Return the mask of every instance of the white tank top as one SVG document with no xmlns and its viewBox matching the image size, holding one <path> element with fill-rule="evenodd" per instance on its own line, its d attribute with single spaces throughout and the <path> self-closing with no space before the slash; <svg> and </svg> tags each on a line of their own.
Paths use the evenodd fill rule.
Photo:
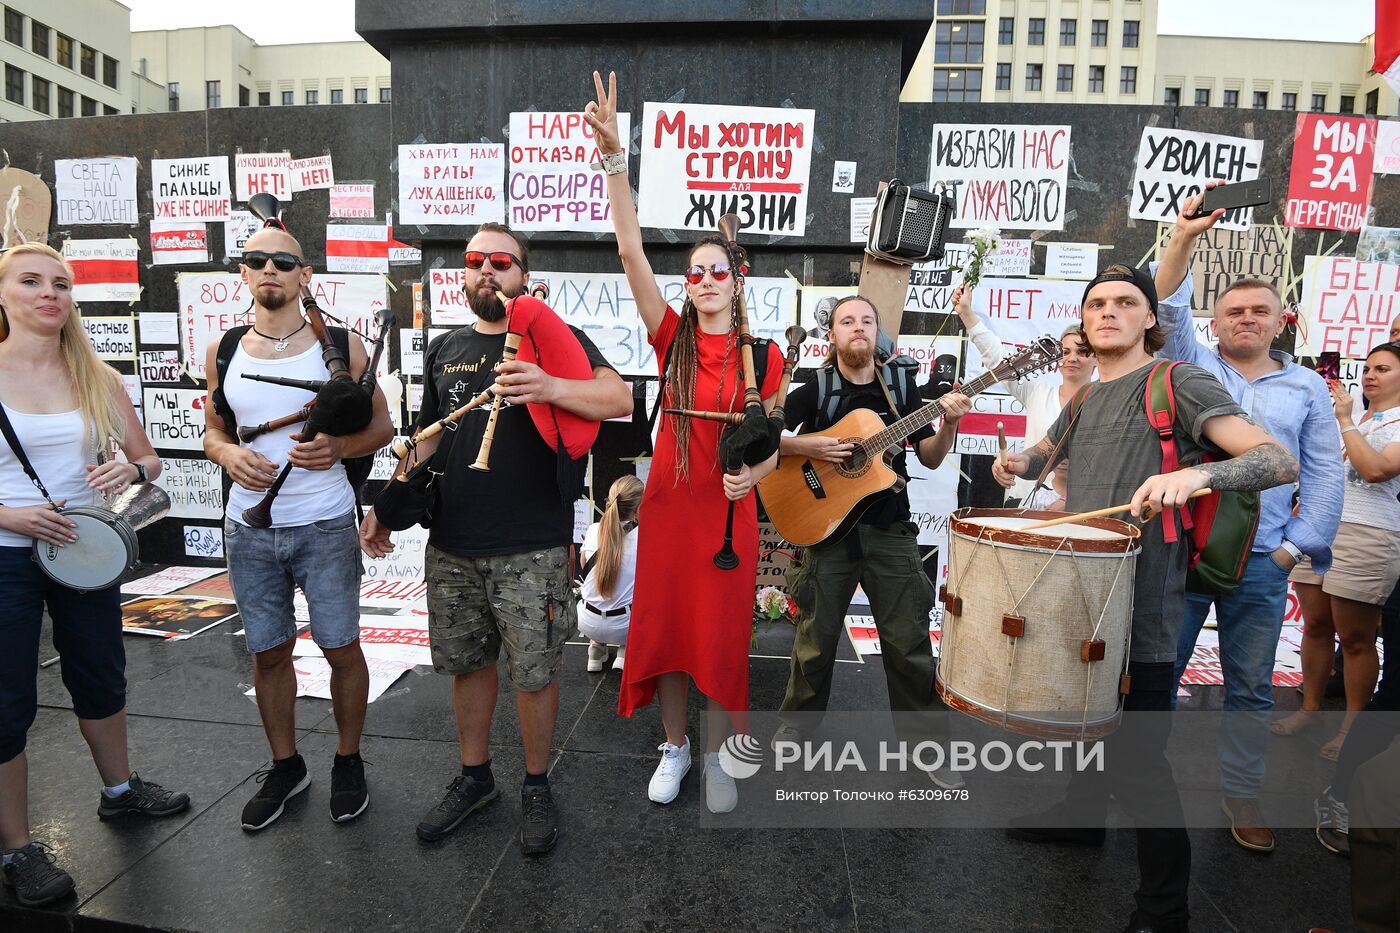
<svg viewBox="0 0 1400 933">
<path fill-rule="evenodd" d="M 86 485 L 86 465 L 94 461 L 94 449 L 79 410 L 55 414 L 30 414 L 16 411 L 5 405 L 5 411 L 33 468 L 55 502 L 66 500 L 65 507 L 100 505 L 98 492 Z M 15 508 L 45 504 L 45 499 L 27 476 L 9 444 L 0 437 L 0 503 Z M 0 547 L 31 547 L 32 538 L 0 529 Z"/>
<path fill-rule="evenodd" d="M 229 364 L 222 386 L 226 399 L 241 426 L 253 426 L 278 419 L 296 411 L 314 397 L 314 393 L 303 389 L 258 382 L 242 378 L 241 373 L 254 373 L 301 380 L 325 380 L 330 376 L 322 360 L 320 344 L 314 344 L 301 354 L 283 359 L 262 359 L 249 356 L 240 345 Z M 347 479 L 343 464 L 338 463 L 327 471 L 315 471 L 293 468 L 275 500 L 272 509 L 272 528 L 299 526 L 343 515 L 355 508 L 354 493 Z M 263 434 L 245 445 L 282 468 L 286 465 L 288 452 L 294 444 L 291 435 L 300 431 L 304 425 L 300 423 Z M 243 525 L 242 512 L 261 501 L 265 493 L 251 491 L 234 482 L 229 494 L 226 513 L 230 520 Z"/>
</svg>

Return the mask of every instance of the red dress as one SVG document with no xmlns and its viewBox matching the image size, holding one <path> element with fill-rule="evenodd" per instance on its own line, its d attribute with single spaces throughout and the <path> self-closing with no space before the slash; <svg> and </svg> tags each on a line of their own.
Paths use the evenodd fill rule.
<svg viewBox="0 0 1400 933">
<path fill-rule="evenodd" d="M 658 674 L 688 672 L 700 691 L 734 713 L 748 708 L 748 654 L 752 629 L 758 545 L 755 494 L 736 503 L 732 543 L 740 566 L 728 571 L 715 568 L 712 558 L 722 545 L 728 505 L 718 461 L 718 440 L 724 425 L 712 421 L 690 421 L 689 482 L 676 480 L 675 416 L 663 415 L 655 453 L 639 512 L 636 580 L 618 713 L 627 716 L 652 702 Z M 730 335 L 697 333 L 699 353 L 694 409 L 714 410 L 721 370 L 725 369 L 724 410 L 742 411 L 743 391 L 737 345 L 729 350 L 729 366 L 723 366 Z M 680 317 L 669 307 L 651 341 L 660 367 L 679 328 Z M 782 368 L 782 355 L 771 342 L 761 393 L 766 399 L 776 391 Z"/>
</svg>

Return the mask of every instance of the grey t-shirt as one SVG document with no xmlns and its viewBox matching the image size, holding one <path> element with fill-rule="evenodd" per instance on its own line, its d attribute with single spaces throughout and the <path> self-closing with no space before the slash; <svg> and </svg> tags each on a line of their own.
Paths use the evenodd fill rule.
<svg viewBox="0 0 1400 933">
<path fill-rule="evenodd" d="M 1146 479 L 1162 472 L 1162 450 L 1158 434 L 1147 420 L 1145 394 L 1152 363 L 1109 382 L 1092 383 L 1076 425 L 1059 458 L 1069 457 L 1067 511 L 1078 512 L 1127 503 Z M 1161 521 L 1179 522 L 1174 510 L 1143 527 L 1135 572 L 1131 659 L 1140 662 L 1174 661 L 1184 613 L 1185 581 L 1190 553 L 1178 522 L 1178 543 L 1166 544 Z M 1208 451 L 1218 458 L 1224 454 L 1204 437 L 1203 427 L 1211 417 L 1245 414 L 1214 376 L 1192 364 L 1180 364 L 1171 372 L 1177 409 L 1175 437 L 1180 466 L 1197 465 Z M 1071 419 L 1068 405 L 1046 434 L 1051 446 L 1059 441 Z"/>
</svg>

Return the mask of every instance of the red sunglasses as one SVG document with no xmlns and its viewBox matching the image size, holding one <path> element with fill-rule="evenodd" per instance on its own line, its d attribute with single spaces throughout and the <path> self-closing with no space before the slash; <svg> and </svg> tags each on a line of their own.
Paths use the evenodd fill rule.
<svg viewBox="0 0 1400 933">
<path fill-rule="evenodd" d="M 731 272 L 730 265 L 726 262 L 721 262 L 708 266 L 698 264 L 692 265 L 685 273 L 686 281 L 692 285 L 697 285 L 702 282 L 707 271 L 712 275 L 714 281 L 721 282 L 728 278 Z"/>
<path fill-rule="evenodd" d="M 480 270 L 488 259 L 494 271 L 505 272 L 511 269 L 513 264 L 522 263 L 519 258 L 508 252 L 501 251 L 488 253 L 480 251 L 467 251 L 464 255 L 465 268 L 472 270 Z"/>
</svg>

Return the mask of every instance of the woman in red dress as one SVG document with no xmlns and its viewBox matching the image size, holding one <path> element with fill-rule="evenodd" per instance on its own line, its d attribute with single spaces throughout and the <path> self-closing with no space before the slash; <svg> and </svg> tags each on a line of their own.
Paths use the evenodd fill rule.
<svg viewBox="0 0 1400 933">
<path fill-rule="evenodd" d="M 664 804 L 673 801 L 690 766 L 691 753 L 686 728 L 689 681 L 693 679 L 712 713 L 742 714 L 748 708 L 748 648 L 751 637 L 758 540 L 754 484 L 774 468 L 777 456 L 729 476 L 719 466 L 718 445 L 722 424 L 663 415 L 641 509 L 636 579 L 627 657 L 618 709 L 626 717 L 659 694 L 665 736 L 661 761 L 649 784 L 649 799 Z M 646 256 L 626 174 L 626 152 L 618 137 L 616 76 L 610 75 L 606 93 L 600 75 L 593 73 L 599 98 L 584 109 L 607 170 L 611 211 L 620 256 L 636 305 L 656 354 L 666 407 L 719 411 L 742 411 L 744 390 L 736 318 L 736 264 L 723 238 L 703 237 L 691 250 L 685 285 L 686 300 L 679 315 L 665 303 Z M 729 812 L 738 801 L 734 781 L 719 765 L 718 749 L 727 735 L 724 728 L 709 729 L 705 771 L 707 805 L 714 812 Z M 740 561 L 736 570 L 719 570 L 712 560 L 722 541 L 730 500 L 735 503 L 733 547 Z M 770 343 L 762 394 L 768 409 L 782 372 L 781 352 Z M 711 715 L 712 726 L 728 717 Z"/>
</svg>

